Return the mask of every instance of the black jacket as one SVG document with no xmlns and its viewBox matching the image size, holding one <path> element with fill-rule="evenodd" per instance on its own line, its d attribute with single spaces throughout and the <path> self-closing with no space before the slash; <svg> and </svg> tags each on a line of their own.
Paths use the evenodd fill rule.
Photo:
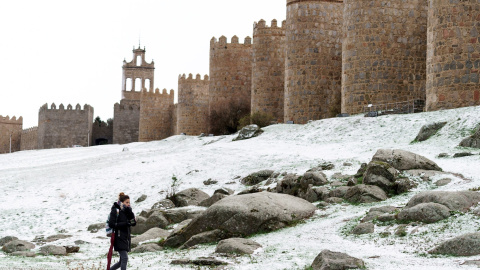
<svg viewBox="0 0 480 270">
<path fill-rule="evenodd" d="M 125 207 L 122 211 L 119 205 L 116 201 L 112 206 L 109 221 L 109 227 L 113 229 L 115 233 L 114 250 L 117 251 L 125 251 L 130 252 L 131 248 L 131 232 L 130 227 L 136 225 L 135 223 L 131 224 L 129 220 L 135 219 L 135 216 L 132 211 L 131 207 Z M 119 210 L 117 217 L 117 209 Z"/>
</svg>

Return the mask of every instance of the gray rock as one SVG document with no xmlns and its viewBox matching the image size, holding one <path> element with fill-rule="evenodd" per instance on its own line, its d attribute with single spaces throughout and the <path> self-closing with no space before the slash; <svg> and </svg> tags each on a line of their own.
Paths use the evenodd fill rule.
<svg viewBox="0 0 480 270">
<path fill-rule="evenodd" d="M 397 210 L 397 208 L 392 206 L 385 206 L 381 207 L 377 207 L 371 208 L 367 214 L 361 221 L 362 222 L 367 222 L 373 220 L 382 215 L 385 214 L 391 213 Z"/>
<path fill-rule="evenodd" d="M 218 181 L 216 180 L 212 180 L 211 178 L 205 181 L 203 181 L 203 184 L 207 186 L 209 185 L 213 185 L 218 183 Z"/>
<path fill-rule="evenodd" d="M 348 167 L 353 165 L 353 164 L 349 162 L 345 162 L 344 161 L 343 166 Z"/>
<path fill-rule="evenodd" d="M 422 126 L 416 138 L 415 137 L 415 141 L 421 142 L 426 140 L 430 138 L 430 137 L 434 135 L 442 128 L 448 123 L 446 122 L 436 122 L 438 123 L 433 123 L 426 125 Z"/>
<path fill-rule="evenodd" d="M 257 126 L 258 125 L 252 124 L 254 125 L 248 125 L 241 129 L 237 137 L 232 140 L 235 141 L 236 141 L 248 139 L 256 137 L 262 134 L 264 131 Z"/>
<path fill-rule="evenodd" d="M 311 187 L 310 189 L 315 192 L 315 193 L 317 196 L 317 201 L 320 200 L 324 200 L 328 198 L 329 196 L 329 192 L 330 192 L 327 187 Z"/>
<path fill-rule="evenodd" d="M 323 170 L 331 170 L 335 168 L 334 164 L 330 162 L 324 162 L 318 165 L 320 166 L 317 166 Z"/>
<path fill-rule="evenodd" d="M 67 254 L 66 249 L 66 248 L 62 246 L 47 245 L 42 247 L 41 247 L 39 251 L 40 253 L 46 256 L 51 255 L 60 256 L 64 256 Z"/>
<path fill-rule="evenodd" d="M 307 190 L 306 195 L 305 193 L 304 199 L 310 202 L 315 202 L 319 200 L 319 197 L 312 185 L 310 185 Z"/>
<path fill-rule="evenodd" d="M 138 246 L 141 242 L 143 242 L 160 238 L 166 239 L 170 234 L 168 231 L 160 228 L 151 228 L 146 232 L 142 234 L 131 239 L 131 246 L 134 247 Z"/>
<path fill-rule="evenodd" d="M 351 269 L 364 268 L 365 266 L 364 262 L 360 259 L 350 256 L 344 253 L 329 251 L 331 250 L 323 250 L 315 259 L 311 266 L 313 270 L 337 270 Z"/>
<path fill-rule="evenodd" d="M 387 222 L 392 221 L 396 219 L 396 215 L 392 214 L 390 214 L 386 213 L 388 214 L 383 214 L 378 216 L 377 219 L 378 221 L 383 222 Z"/>
<path fill-rule="evenodd" d="M 405 170 L 419 169 L 430 170 L 442 171 L 442 169 L 434 162 L 420 155 L 410 152 L 404 150 L 396 149 L 379 149 L 373 157 L 371 161 L 378 161 L 385 162 L 389 164 L 398 170 L 404 171 Z"/>
<path fill-rule="evenodd" d="M 389 164 L 385 162 L 375 161 L 371 161 L 367 166 L 366 170 L 364 174 L 363 183 L 367 185 L 374 185 L 379 187 L 388 193 L 394 191 L 395 187 L 395 181 L 399 173 L 396 169 Z"/>
<path fill-rule="evenodd" d="M 442 243 L 428 252 L 431 254 L 437 254 L 459 256 L 472 256 L 480 254 L 480 233 L 471 233 L 453 238 Z"/>
<path fill-rule="evenodd" d="M 310 203 L 302 199 L 283 194 L 264 192 L 257 193 L 238 196 L 229 196 L 216 203 L 206 210 L 202 215 L 195 219 L 181 231 L 168 237 L 164 246 L 173 247 L 178 247 L 187 241 L 193 236 L 205 232 L 217 229 L 222 230 L 228 236 L 247 236 L 260 231 L 271 231 L 279 229 L 304 219 L 310 217 L 314 214 L 316 207 Z"/>
<path fill-rule="evenodd" d="M 180 245 L 180 249 L 187 249 L 195 246 L 201 244 L 213 243 L 228 238 L 227 234 L 223 231 L 219 229 L 203 232 L 193 236 L 186 242 L 181 246 Z"/>
<path fill-rule="evenodd" d="M 448 153 L 441 153 L 436 157 L 441 158 L 446 158 L 450 156 Z"/>
<path fill-rule="evenodd" d="M 20 257 L 36 257 L 36 253 L 35 252 L 27 251 L 17 251 L 12 253 L 9 255 Z"/>
<path fill-rule="evenodd" d="M 80 247 L 78 246 L 74 246 L 70 245 L 68 246 L 64 246 L 65 250 L 66 248 L 66 252 L 67 254 L 74 253 L 78 253 L 80 249 Z"/>
<path fill-rule="evenodd" d="M 382 189 L 377 186 L 367 185 L 362 184 L 350 188 L 345 195 L 344 199 L 351 203 L 369 203 L 383 201 L 387 199 L 386 193 Z"/>
<path fill-rule="evenodd" d="M 363 176 L 366 170 L 367 166 L 367 164 L 366 163 L 362 163 L 359 169 L 358 171 L 357 169 L 357 173 L 353 176 L 356 178 L 358 178 L 363 177 Z"/>
<path fill-rule="evenodd" d="M 480 267 L 480 260 L 468 260 L 464 261 L 461 265 L 474 266 Z"/>
<path fill-rule="evenodd" d="M 48 242 L 53 242 L 59 240 L 69 238 L 73 236 L 71 235 L 57 234 L 59 235 L 55 235 L 49 236 L 45 239 L 45 242 L 50 243 Z M 105 228 L 105 223 L 104 226 Z"/>
<path fill-rule="evenodd" d="M 326 176 L 323 172 L 319 171 L 310 171 L 312 172 L 308 172 L 304 173 L 303 178 L 301 178 L 300 182 L 302 186 L 302 188 L 306 188 L 311 184 L 314 186 L 322 186 L 328 184 L 328 181 Z"/>
<path fill-rule="evenodd" d="M 365 223 L 361 223 L 354 228 L 351 232 L 351 234 L 360 235 L 365 234 L 369 234 L 374 233 L 374 224 L 369 222 Z"/>
<path fill-rule="evenodd" d="M 193 219 L 188 219 L 186 220 L 185 220 L 181 222 L 174 228 L 170 234 L 170 235 L 175 234 L 177 233 L 189 224 L 192 220 Z"/>
<path fill-rule="evenodd" d="M 182 191 L 173 195 L 172 201 L 174 202 L 175 206 L 180 207 L 188 206 L 192 205 L 194 206 L 198 206 L 200 202 L 209 198 L 210 196 L 206 193 L 196 188 L 191 188 Z"/>
<path fill-rule="evenodd" d="M 464 147 L 479 148 L 480 148 L 480 127 L 473 135 L 461 141 L 460 146 Z"/>
<path fill-rule="evenodd" d="M 164 199 L 154 204 L 151 208 L 153 210 L 161 209 L 162 210 L 168 209 L 175 208 L 175 204 L 170 200 L 168 199 Z"/>
<path fill-rule="evenodd" d="M 6 253 L 12 253 L 18 251 L 27 251 L 35 248 L 35 245 L 32 243 L 20 240 L 13 240 L 3 245 L 2 250 Z"/>
<path fill-rule="evenodd" d="M 135 203 L 139 203 L 145 201 L 147 199 L 147 195 L 144 194 L 140 196 L 135 202 Z"/>
<path fill-rule="evenodd" d="M 88 244 L 88 242 L 81 240 L 78 240 L 74 241 L 75 246 L 76 245 L 79 245 Z"/>
<path fill-rule="evenodd" d="M 447 207 L 451 211 L 468 211 L 469 208 L 477 204 L 480 200 L 480 195 L 478 192 L 470 191 L 425 191 L 413 196 L 407 204 L 405 208 L 410 208 L 422 203 L 427 203 L 431 202 L 441 204 Z"/>
<path fill-rule="evenodd" d="M 409 170 L 405 171 L 405 173 L 415 177 L 419 177 L 420 178 L 424 181 L 430 181 L 432 178 L 433 177 L 439 174 L 440 174 L 440 172 L 431 170 L 424 170 L 417 169 L 413 170 Z"/>
<path fill-rule="evenodd" d="M 351 187 L 345 186 L 340 186 L 330 191 L 328 196 L 331 197 L 344 198 L 346 194 Z"/>
<path fill-rule="evenodd" d="M 338 181 L 334 181 L 330 183 L 331 188 L 332 187 L 337 187 L 344 186 L 346 185 L 342 182 Z"/>
<path fill-rule="evenodd" d="M 303 177 L 295 174 L 286 174 L 282 180 L 277 182 L 277 186 L 276 189 L 277 193 L 281 193 L 295 196 L 296 195 L 298 194 L 298 189 L 300 189 L 300 181 Z"/>
<path fill-rule="evenodd" d="M 215 253 L 238 254 L 253 254 L 255 250 L 262 247 L 261 245 L 254 241 L 248 239 L 240 238 L 228 238 L 230 239 L 226 239 L 219 242 L 216 248 Z"/>
<path fill-rule="evenodd" d="M 222 187 L 222 188 L 215 190 L 214 194 L 220 194 L 229 195 L 233 195 L 234 193 L 234 191 L 233 190 L 228 188 Z"/>
<path fill-rule="evenodd" d="M 215 203 L 226 197 L 227 197 L 227 195 L 221 194 L 214 194 L 213 196 L 201 202 L 200 202 L 199 206 L 205 207 L 209 207 Z"/>
<path fill-rule="evenodd" d="M 345 175 L 340 172 L 336 172 L 338 173 L 334 173 L 331 178 L 334 179 L 343 180 L 347 180 L 352 176 L 350 175 Z"/>
<path fill-rule="evenodd" d="M 274 172 L 273 170 L 263 170 L 256 172 L 249 175 L 243 178 L 240 182 L 245 185 L 256 185 L 268 179 Z"/>
<path fill-rule="evenodd" d="M 184 259 L 172 260 L 171 264 L 174 265 L 186 265 L 191 264 L 199 266 L 210 266 L 228 265 L 228 263 L 221 261 L 211 257 L 200 257 L 194 260 Z"/>
<path fill-rule="evenodd" d="M 266 191 L 266 189 L 265 188 L 261 188 L 258 186 L 254 186 L 252 187 L 251 187 L 238 193 L 237 195 L 242 195 L 256 193 Z"/>
<path fill-rule="evenodd" d="M 461 152 L 459 153 L 455 153 L 453 156 L 453 158 L 458 158 L 463 157 L 472 156 L 475 154 L 468 152 Z"/>
<path fill-rule="evenodd" d="M 394 188 L 393 192 L 396 194 L 400 194 L 405 193 L 411 190 L 412 189 L 417 187 L 417 184 L 409 179 L 407 178 L 400 178 L 396 180 L 394 184 Z"/>
<path fill-rule="evenodd" d="M 331 204 L 338 204 L 343 203 L 344 200 L 341 198 L 335 197 L 331 197 L 326 199 L 325 198 L 325 202 Z"/>
<path fill-rule="evenodd" d="M 11 241 L 18 240 L 20 240 L 16 237 L 12 236 L 7 236 L 0 239 L 0 246 L 2 246 L 7 243 Z"/>
<path fill-rule="evenodd" d="M 166 218 L 161 210 L 156 210 L 146 219 L 143 217 L 137 217 L 137 222 L 136 226 L 132 227 L 131 228 L 131 233 L 134 234 L 142 234 L 153 228 L 161 228 L 166 229 L 167 227 L 170 223 Z"/>
<path fill-rule="evenodd" d="M 163 247 L 162 247 L 155 243 L 149 243 L 147 244 L 141 245 L 134 248 L 132 248 L 131 253 L 141 253 L 154 252 L 163 250 Z"/>
<path fill-rule="evenodd" d="M 441 204 L 435 203 L 421 203 L 412 207 L 404 209 L 398 214 L 397 219 L 406 222 L 417 221 L 427 223 L 433 223 L 450 217 L 450 210 L 445 206 Z"/>
<path fill-rule="evenodd" d="M 452 179 L 448 178 L 445 178 L 441 179 L 435 182 L 434 184 L 439 187 L 441 186 L 445 186 L 452 182 Z"/>
<path fill-rule="evenodd" d="M 179 208 L 175 208 L 177 209 L 172 209 L 164 211 L 164 215 L 171 224 L 176 224 L 189 219 L 193 219 L 203 214 L 206 211 L 203 209 L 199 209 Z"/>
<path fill-rule="evenodd" d="M 87 230 L 92 233 L 94 233 L 98 232 L 98 231 L 103 229 L 104 231 L 106 223 L 104 221 L 103 223 L 99 223 L 93 224 L 88 226 Z"/>
</svg>

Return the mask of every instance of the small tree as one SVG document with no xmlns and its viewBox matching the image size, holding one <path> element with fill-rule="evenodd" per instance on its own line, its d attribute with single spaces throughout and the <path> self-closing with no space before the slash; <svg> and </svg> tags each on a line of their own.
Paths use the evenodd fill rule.
<svg viewBox="0 0 480 270">
<path fill-rule="evenodd" d="M 226 135 L 235 133 L 238 129 L 240 119 L 250 114 L 250 101 L 245 98 L 241 98 L 237 99 L 225 100 L 216 103 L 214 109 L 210 115 L 210 133 L 220 135 Z"/>
<path fill-rule="evenodd" d="M 238 129 L 240 129 L 246 126 L 251 124 L 255 124 L 261 128 L 270 125 L 273 121 L 274 123 L 275 119 L 271 114 L 257 111 L 258 112 L 252 113 L 254 114 L 244 116 L 239 122 L 239 126 Z"/>
</svg>

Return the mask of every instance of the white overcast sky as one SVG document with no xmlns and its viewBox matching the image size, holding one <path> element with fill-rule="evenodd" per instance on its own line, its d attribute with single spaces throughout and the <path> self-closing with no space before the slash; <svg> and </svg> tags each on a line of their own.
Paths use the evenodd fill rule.
<svg viewBox="0 0 480 270">
<path fill-rule="evenodd" d="M 238 35 L 241 43 L 246 36 L 252 36 L 253 23 L 264 18 L 269 26 L 271 19 L 276 19 L 280 22 L 286 18 L 286 0 L 245 0 L 241 1 L 227 0 L 129 0 L 22 0 L 8 1 L 0 0 L 0 50 L 2 54 L 0 68 L 0 116 L 24 116 L 24 129 L 38 124 L 38 109 L 45 103 L 66 104 L 91 104 L 95 110 L 95 115 L 105 119 L 113 117 L 113 105 L 120 100 L 122 65 L 124 58 L 128 61 L 132 60 L 132 49 L 141 41 L 141 47 L 145 46 L 147 51 L 147 61 L 155 60 L 155 88 L 164 88 L 177 90 L 178 75 L 183 73 L 208 74 L 209 64 L 209 42 L 212 37 L 227 36 L 228 40 L 234 35 Z"/>
</svg>

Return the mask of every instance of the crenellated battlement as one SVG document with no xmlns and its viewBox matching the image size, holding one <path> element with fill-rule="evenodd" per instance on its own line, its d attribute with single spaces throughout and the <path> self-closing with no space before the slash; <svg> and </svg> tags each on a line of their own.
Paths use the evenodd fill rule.
<svg viewBox="0 0 480 270">
<path fill-rule="evenodd" d="M 257 36 L 261 35 L 270 36 L 285 36 L 286 26 L 286 20 L 282 21 L 282 25 L 279 27 L 276 19 L 273 19 L 270 26 L 267 26 L 265 20 L 261 19 L 258 23 L 256 22 L 254 23 L 253 28 L 253 34 L 254 38 Z"/>
<path fill-rule="evenodd" d="M 123 101 L 120 105 L 120 103 L 115 103 L 114 106 L 114 110 L 127 111 L 125 110 L 134 111 L 140 111 L 140 106 L 136 104 L 130 103 L 123 103 Z"/>
<path fill-rule="evenodd" d="M 242 45 L 247 47 L 251 45 L 252 43 L 252 38 L 248 36 L 244 38 L 244 43 L 242 44 L 239 43 L 239 39 L 236 35 L 231 38 L 231 42 L 229 43 L 228 44 L 227 39 L 225 36 L 221 36 L 218 40 L 214 37 L 212 38 L 210 42 L 210 46 L 211 48 L 216 47 L 220 47 L 225 46 L 227 48 L 226 46 L 228 45 Z"/>
<path fill-rule="evenodd" d="M 93 107 L 87 104 L 85 104 L 82 109 L 81 104 L 77 104 L 74 109 L 71 104 L 68 104 L 66 108 L 65 107 L 62 102 L 57 109 L 57 107 L 55 103 L 51 103 L 50 108 L 49 107 L 47 103 L 42 106 L 41 106 L 39 111 L 42 112 L 56 112 L 54 111 L 62 112 L 62 111 L 66 112 L 70 111 L 81 112 L 86 112 L 88 113 L 93 112 Z"/>
<path fill-rule="evenodd" d="M 16 116 L 13 116 L 11 119 L 8 115 L 4 117 L 5 116 L 0 115 L 0 123 L 3 124 L 13 124 L 22 125 L 23 123 L 23 118 L 20 116 L 17 120 Z"/>
<path fill-rule="evenodd" d="M 167 89 L 164 89 L 160 92 L 159 88 L 156 88 L 155 91 L 148 91 L 148 90 L 144 88 L 141 93 L 142 97 L 142 99 L 146 97 L 151 98 L 171 98 L 173 99 L 174 95 L 174 91 L 172 88 L 167 94 Z"/>
<path fill-rule="evenodd" d="M 33 127 L 25 129 L 22 130 L 22 134 L 27 134 L 32 132 L 36 132 L 38 131 L 38 127 L 36 126 L 34 127 Z"/>
<path fill-rule="evenodd" d="M 190 83 L 194 82 L 201 83 L 209 83 L 209 77 L 208 75 L 204 75 L 203 80 L 200 74 L 196 74 L 196 76 L 197 77 L 193 78 L 193 74 L 190 73 L 187 78 L 186 74 L 181 74 L 178 76 L 178 80 L 179 84 L 182 83 Z"/>
</svg>

